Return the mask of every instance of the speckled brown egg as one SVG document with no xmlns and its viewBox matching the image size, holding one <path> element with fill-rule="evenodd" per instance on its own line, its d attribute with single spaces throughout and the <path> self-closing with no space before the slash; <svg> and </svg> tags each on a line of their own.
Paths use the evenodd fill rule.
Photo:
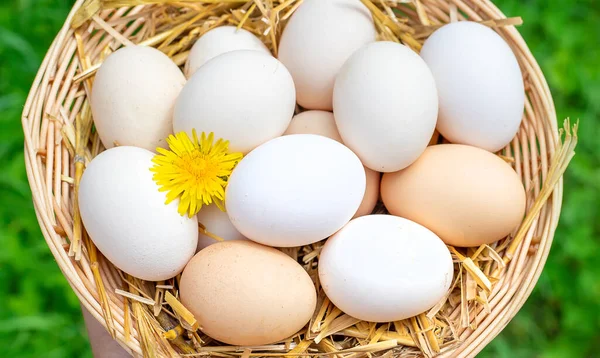
<svg viewBox="0 0 600 358">
<path fill-rule="evenodd" d="M 199 323 L 202 331 L 211 337 L 222 342 L 234 345 L 260 345 L 274 343 L 288 338 L 303 328 L 310 319 L 316 307 L 316 292 L 313 282 L 305 270 L 294 260 L 280 251 L 249 241 L 232 240 L 211 245 L 195 255 L 185 268 L 181 277 L 180 290 L 181 302 L 192 312 Z"/>
<path fill-rule="evenodd" d="M 526 194 L 520 179 L 512 167 L 499 157 L 485 150 L 464 145 L 452 144 L 442 144 L 428 147 L 419 159 L 410 166 L 398 172 L 384 174 L 381 185 L 382 200 L 391 214 L 403 217 L 421 224 L 434 232 L 446 243 L 454 246 L 469 247 L 492 243 L 506 236 L 520 224 L 524 215 L 526 204 Z"/>
</svg>

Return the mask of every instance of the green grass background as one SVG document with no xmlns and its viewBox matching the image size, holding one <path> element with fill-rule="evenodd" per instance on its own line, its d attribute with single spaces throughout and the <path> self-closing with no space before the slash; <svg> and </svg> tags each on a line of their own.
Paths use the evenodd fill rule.
<svg viewBox="0 0 600 358">
<path fill-rule="evenodd" d="M 574 1 L 564 0 L 496 0 L 497 5 L 509 16 L 521 15 L 525 23 L 520 29 L 546 75 L 553 93 L 559 118 L 581 118 L 577 154 L 566 175 L 563 212 L 546 268 L 533 293 L 522 310 L 499 336 L 482 352 L 481 357 L 600 357 L 600 40 L 600 5 L 597 0 Z M 34 214 L 30 191 L 25 174 L 20 116 L 29 87 L 46 51 L 65 18 L 73 1 L 67 0 L 1 0 L 0 5 L 0 357 L 91 357 L 90 350 L 77 299 L 61 274 L 43 239 Z"/>
</svg>

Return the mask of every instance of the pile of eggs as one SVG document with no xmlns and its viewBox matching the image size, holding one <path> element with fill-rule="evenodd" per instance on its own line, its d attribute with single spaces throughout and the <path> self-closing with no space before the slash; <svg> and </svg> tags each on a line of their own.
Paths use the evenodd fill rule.
<svg viewBox="0 0 600 358">
<path fill-rule="evenodd" d="M 385 322 L 400 320 L 425 312 L 445 296 L 453 279 L 453 261 L 446 245 L 473 247 L 501 240 L 519 225 L 526 207 L 524 187 L 512 167 L 494 153 L 509 144 L 520 126 L 525 99 L 521 72 L 512 50 L 496 32 L 478 23 L 463 21 L 442 26 L 428 38 L 419 54 L 399 43 L 375 40 L 377 35 L 369 10 L 358 0 L 305 0 L 290 18 L 282 34 L 276 59 L 258 38 L 246 30 L 224 25 L 204 33 L 192 48 L 184 72 L 156 48 L 133 46 L 120 49 L 107 57 L 95 77 L 91 98 L 94 124 L 106 149 L 89 163 L 80 183 L 79 204 L 82 220 L 94 244 L 117 268 L 146 281 L 164 281 L 182 273 L 179 286 L 181 302 L 193 313 L 207 336 L 232 345 L 260 345 L 281 341 L 302 329 L 313 315 L 317 305 L 316 279 L 331 302 L 344 312 L 364 321 Z M 245 154 L 230 176 L 226 190 L 225 213 L 213 205 L 203 207 L 195 218 L 178 214 L 176 201 L 165 205 L 165 192 L 159 192 L 150 170 L 157 146 L 166 148 L 168 134 L 195 129 L 229 141 L 230 151 Z M 306 246 L 324 240 L 318 261 L 318 277 L 310 277 L 303 267 L 279 248 Z M 199 233 L 198 223 L 225 241 L 219 242 Z M 370 214 L 380 199 L 390 214 Z M 450 144 L 436 144 L 432 138 L 436 129 Z"/>
</svg>

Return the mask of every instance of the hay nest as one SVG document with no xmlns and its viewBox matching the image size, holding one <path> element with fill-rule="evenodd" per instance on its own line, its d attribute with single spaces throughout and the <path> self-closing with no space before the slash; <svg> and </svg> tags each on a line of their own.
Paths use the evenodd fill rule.
<svg viewBox="0 0 600 358">
<path fill-rule="evenodd" d="M 237 347 L 224 345 L 202 334 L 197 321 L 178 300 L 178 277 L 164 282 L 147 282 L 124 274 L 103 258 L 85 232 L 77 206 L 78 185 L 86 164 L 104 149 L 93 127 L 89 98 L 95 74 L 105 57 L 120 47 L 135 44 L 156 47 L 182 67 L 195 40 L 210 29 L 227 24 L 245 28 L 261 38 L 275 55 L 283 26 L 303 0 L 79 0 L 50 48 L 32 87 L 22 117 L 25 139 L 26 165 L 38 219 L 44 236 L 62 271 L 83 304 L 129 352 L 136 356 L 154 357 L 201 356 L 330 356 L 345 357 L 382 356 L 390 357 L 473 356 L 492 340 L 519 310 L 535 285 L 548 255 L 559 216 L 562 196 L 562 174 L 573 155 L 576 142 L 576 129 L 565 120 L 564 131 L 557 128 L 554 106 L 547 84 L 538 65 L 514 26 L 522 24 L 520 18 L 507 18 L 489 1 L 401 0 L 361 0 L 372 12 L 380 40 L 400 42 L 418 51 L 426 37 L 444 23 L 469 19 L 494 28 L 508 43 L 516 55 L 524 76 L 526 97 L 524 120 L 516 137 L 499 155 L 512 165 L 524 183 L 527 193 L 527 215 L 519 228 L 503 240 L 476 248 L 450 248 L 455 265 L 455 279 L 448 294 L 430 311 L 409 319 L 381 324 L 364 322 L 343 313 L 328 300 L 318 282 L 316 268 L 322 243 L 282 250 L 303 265 L 315 282 L 318 293 L 317 309 L 306 328 L 283 342 L 260 347 Z M 375 211 L 385 212 L 381 203 Z"/>
</svg>

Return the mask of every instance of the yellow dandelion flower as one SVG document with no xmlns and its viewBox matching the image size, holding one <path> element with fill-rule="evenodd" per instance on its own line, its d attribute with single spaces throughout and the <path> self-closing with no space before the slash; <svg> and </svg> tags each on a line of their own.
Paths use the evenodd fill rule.
<svg viewBox="0 0 600 358">
<path fill-rule="evenodd" d="M 224 211 L 225 188 L 229 177 L 235 166 L 243 157 L 241 153 L 228 153 L 229 142 L 219 138 L 214 144 L 214 135 L 212 131 L 208 136 L 203 132 L 199 140 L 194 129 L 191 138 L 184 132 L 169 136 L 167 140 L 170 150 L 162 148 L 157 148 L 158 153 L 152 160 L 154 165 L 150 170 L 154 173 L 153 180 L 158 184 L 160 192 L 167 192 L 165 204 L 168 204 L 177 198 L 181 198 L 177 211 L 182 215 L 186 214 L 190 217 L 198 213 L 203 205 L 208 205 L 214 202 L 220 209 Z"/>
</svg>

